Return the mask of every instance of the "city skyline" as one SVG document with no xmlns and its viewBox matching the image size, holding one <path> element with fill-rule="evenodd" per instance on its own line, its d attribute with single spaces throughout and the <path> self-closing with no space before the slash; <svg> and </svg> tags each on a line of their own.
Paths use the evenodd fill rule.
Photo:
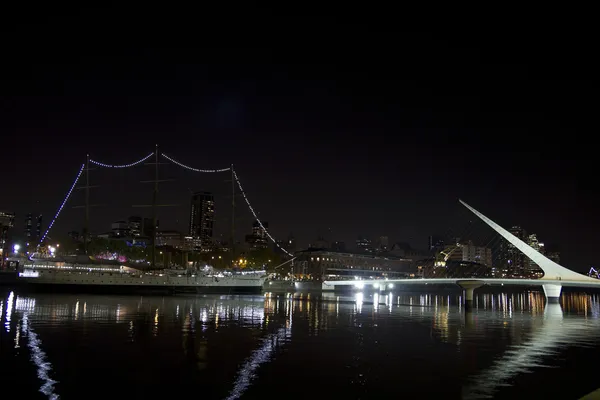
<svg viewBox="0 0 600 400">
<path fill-rule="evenodd" d="M 504 226 L 519 225 L 560 247 L 566 266 L 583 271 L 596 264 L 595 231 L 599 217 L 594 208 L 600 197 L 591 184 L 596 176 L 595 155 L 585 136 L 594 124 L 580 69 L 569 63 L 539 61 L 533 56 L 542 44 L 511 42 L 450 34 L 442 36 L 426 31 L 405 31 L 367 21 L 361 27 L 340 21 L 313 21 L 310 32 L 305 31 L 307 19 L 286 17 L 280 29 L 289 33 L 287 46 L 278 46 L 267 39 L 271 33 L 244 19 L 235 22 L 249 31 L 239 42 L 215 47 L 196 42 L 183 30 L 132 43 L 119 41 L 118 29 L 128 27 L 131 21 L 114 24 L 114 35 L 101 34 L 104 24 L 90 21 L 78 29 L 88 34 L 88 44 L 74 52 L 68 45 L 71 34 L 67 18 L 38 24 L 34 30 L 18 24 L 4 28 L 31 42 L 26 48 L 9 43 L 4 52 L 11 62 L 4 65 L 6 80 L 1 98 L 0 127 L 5 134 L 1 167 L 5 170 L 0 208 L 21 215 L 38 211 L 48 224 L 86 155 L 105 163 L 130 163 L 159 148 L 179 161 L 196 168 L 226 168 L 233 163 L 253 206 L 269 224 L 274 237 L 283 239 L 291 232 L 305 244 L 330 227 L 340 241 L 351 242 L 360 234 L 374 238 L 383 235 L 421 247 L 429 235 L 457 229 L 472 218 L 457 203 L 461 197 Z M 92 171 L 95 222 L 128 217 L 132 204 L 149 204 L 153 188 L 138 182 L 154 178 L 150 166 L 132 170 Z M 187 189 L 213 191 L 219 204 L 227 204 L 228 173 L 196 175 L 165 164 L 162 179 L 179 179 L 160 184 L 161 201 L 180 205 L 159 210 L 161 221 L 171 221 L 183 231 L 187 220 Z M 55 228 L 67 231 L 81 227 L 82 210 L 67 209 Z M 253 216 L 240 210 L 240 226 L 250 226 Z M 162 46 L 171 34 L 178 47 Z M 331 39 L 331 30 L 342 33 L 344 40 Z M 81 193 L 75 193 L 74 205 L 82 205 Z M 215 218 L 220 221 L 227 218 L 217 208 Z"/>
</svg>

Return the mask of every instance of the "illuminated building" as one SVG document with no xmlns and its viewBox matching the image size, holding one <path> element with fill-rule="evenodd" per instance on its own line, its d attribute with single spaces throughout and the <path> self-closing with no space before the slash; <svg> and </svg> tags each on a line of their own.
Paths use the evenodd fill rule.
<svg viewBox="0 0 600 400">
<path fill-rule="evenodd" d="M 208 251 L 212 248 L 213 244 L 214 214 L 215 213 L 214 202 L 214 197 L 212 193 L 208 192 L 196 192 L 192 194 L 190 210 L 189 236 L 199 238 L 201 243 L 201 251 Z"/>
</svg>

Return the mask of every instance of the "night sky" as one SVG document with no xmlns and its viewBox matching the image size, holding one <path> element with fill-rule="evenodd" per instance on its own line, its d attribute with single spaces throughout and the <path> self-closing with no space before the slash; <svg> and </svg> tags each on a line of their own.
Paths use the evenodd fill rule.
<svg viewBox="0 0 600 400">
<path fill-rule="evenodd" d="M 546 243 L 558 245 L 564 266 L 586 272 L 596 261 L 598 215 L 596 120 L 592 118 L 591 50 L 583 35 L 531 29 L 535 33 L 513 34 L 493 28 L 459 34 L 449 28 L 411 30 L 385 13 L 351 18 L 283 16 L 258 10 L 233 16 L 219 12 L 160 11 L 151 16 L 135 10 L 88 9 L 59 14 L 58 10 L 40 10 L 36 16 L 19 9 L 2 24 L 3 49 L 0 97 L 1 164 L 3 180 L 0 209 L 17 213 L 17 229 L 22 229 L 25 212 L 42 212 L 46 225 L 63 199 L 88 151 L 93 159 L 116 164 L 133 162 L 154 150 L 155 143 L 168 155 L 196 168 L 223 168 L 233 163 L 250 199 L 277 239 L 293 233 L 304 246 L 321 234 L 330 239 L 353 242 L 359 234 L 373 238 L 383 235 L 425 249 L 428 235 L 458 231 L 474 217 L 458 203 L 459 197 L 503 226 L 520 225 Z M 109 231 L 111 221 L 151 211 L 131 208 L 131 204 L 150 204 L 152 186 L 138 181 L 152 179 L 152 166 L 142 166 L 125 170 L 93 170 L 91 203 L 103 205 L 93 209 L 92 231 Z M 187 230 L 190 190 L 215 191 L 218 233 L 228 235 L 230 175 L 192 173 L 171 165 L 161 165 L 161 178 L 174 179 L 161 185 L 160 203 L 180 205 L 160 209 L 161 228 Z M 70 208 L 84 203 L 81 189 L 75 193 L 55 226 L 56 233 L 82 228 L 83 210 Z M 247 208 L 237 208 L 239 238 L 250 231 L 252 218 Z"/>
</svg>

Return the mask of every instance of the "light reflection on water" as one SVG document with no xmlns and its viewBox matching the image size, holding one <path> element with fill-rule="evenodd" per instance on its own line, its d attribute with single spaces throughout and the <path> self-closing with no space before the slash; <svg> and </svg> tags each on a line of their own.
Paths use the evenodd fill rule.
<svg viewBox="0 0 600 400">
<path fill-rule="evenodd" d="M 266 294 L 258 296 L 156 297 L 24 294 L 0 291 L 1 341 L 0 362 L 15 383 L 29 390 L 23 398 L 37 391 L 51 399 L 76 398 L 83 388 L 94 386 L 99 395 L 109 396 L 112 388 L 99 385 L 96 370 L 105 369 L 128 380 L 121 395 L 159 399 L 160 388 L 181 393 L 200 389 L 204 398 L 229 399 L 277 396 L 273 387 L 290 388 L 309 376 L 317 376 L 329 385 L 304 384 L 294 388 L 294 394 L 357 398 L 398 395 L 398 378 L 405 393 L 420 392 L 422 398 L 509 398 L 532 388 L 533 377 L 554 377 L 552 370 L 563 367 L 564 353 L 579 348 L 587 350 L 578 354 L 579 361 L 560 371 L 575 379 L 586 374 L 585 363 L 600 357 L 600 303 L 598 295 L 564 292 L 560 305 L 546 305 L 542 292 L 532 291 L 478 294 L 475 299 L 476 311 L 466 314 L 461 310 L 459 294 L 364 292 L 353 294 Z M 592 383 L 580 388 L 584 393 L 596 389 Z M 7 365 L 17 362 L 20 368 Z"/>
</svg>

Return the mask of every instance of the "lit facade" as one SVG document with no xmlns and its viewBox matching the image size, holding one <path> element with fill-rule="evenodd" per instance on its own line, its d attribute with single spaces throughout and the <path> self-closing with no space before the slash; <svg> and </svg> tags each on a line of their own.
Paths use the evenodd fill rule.
<svg viewBox="0 0 600 400">
<path fill-rule="evenodd" d="M 313 250 L 309 249 L 295 254 L 297 258 L 294 262 L 294 274 L 300 278 L 320 280 L 345 278 L 352 279 L 356 277 L 364 279 L 390 278 L 414 277 L 416 269 L 413 266 L 413 261 L 409 259 L 393 257 L 383 257 L 365 254 L 348 253 L 329 251 L 318 249 Z"/>
<path fill-rule="evenodd" d="M 214 224 L 215 210 L 214 197 L 212 193 L 208 192 L 197 192 L 192 195 L 190 211 L 189 236 L 199 238 L 201 242 L 201 249 L 211 249 L 213 245 Z"/>
</svg>

